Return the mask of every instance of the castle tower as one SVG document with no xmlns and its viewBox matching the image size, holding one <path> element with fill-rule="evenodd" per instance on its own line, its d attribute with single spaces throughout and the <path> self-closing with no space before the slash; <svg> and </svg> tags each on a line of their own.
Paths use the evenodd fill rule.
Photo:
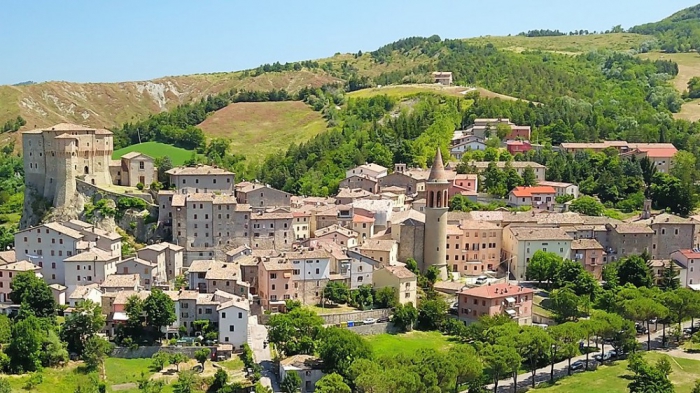
<svg viewBox="0 0 700 393">
<path fill-rule="evenodd" d="M 439 146 L 428 178 L 426 182 L 426 198 L 425 219 L 423 271 L 426 271 L 429 267 L 434 266 L 438 267 L 440 271 L 440 279 L 445 280 L 447 276 L 446 246 L 448 202 L 448 195 L 449 183 L 444 168 L 441 152 Z"/>
<path fill-rule="evenodd" d="M 65 133 L 54 138 L 56 145 L 56 167 L 55 171 L 56 175 L 56 179 L 51 179 L 54 192 L 53 195 L 53 206 L 63 206 L 69 202 L 76 193 L 76 179 L 75 181 L 77 160 L 76 154 L 78 141 L 77 137 Z"/>
</svg>

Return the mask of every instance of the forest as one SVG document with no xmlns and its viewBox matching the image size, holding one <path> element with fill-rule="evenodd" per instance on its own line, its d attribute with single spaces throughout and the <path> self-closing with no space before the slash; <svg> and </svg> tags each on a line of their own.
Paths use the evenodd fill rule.
<svg viewBox="0 0 700 393">
<path fill-rule="evenodd" d="M 657 45 L 660 50 L 671 53 L 680 52 L 686 52 L 700 49 L 700 5 L 696 5 L 680 11 L 658 22 L 648 23 L 632 27 L 627 31 L 634 33 L 655 36 L 658 41 Z"/>
</svg>

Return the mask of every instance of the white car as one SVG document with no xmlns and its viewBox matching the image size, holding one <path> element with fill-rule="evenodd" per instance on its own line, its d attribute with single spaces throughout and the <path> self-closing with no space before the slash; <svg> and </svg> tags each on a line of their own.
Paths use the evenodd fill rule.
<svg viewBox="0 0 700 393">
<path fill-rule="evenodd" d="M 478 285 L 482 285 L 488 282 L 488 277 L 484 276 L 480 276 L 475 280 L 475 284 Z"/>
<path fill-rule="evenodd" d="M 363 320 L 363 324 L 367 325 L 374 324 L 378 321 L 377 320 L 376 318 L 367 318 Z"/>
</svg>

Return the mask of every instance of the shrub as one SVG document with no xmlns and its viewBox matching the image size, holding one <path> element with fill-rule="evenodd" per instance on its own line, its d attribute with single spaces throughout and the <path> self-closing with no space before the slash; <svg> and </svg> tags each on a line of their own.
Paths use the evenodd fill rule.
<svg viewBox="0 0 700 393">
<path fill-rule="evenodd" d="M 136 186 L 137 189 L 142 191 L 144 188 L 144 184 L 139 182 Z"/>
</svg>

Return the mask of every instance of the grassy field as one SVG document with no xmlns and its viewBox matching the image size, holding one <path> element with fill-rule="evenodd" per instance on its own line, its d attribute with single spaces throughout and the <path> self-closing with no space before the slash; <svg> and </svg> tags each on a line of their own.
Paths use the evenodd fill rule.
<svg viewBox="0 0 700 393">
<path fill-rule="evenodd" d="M 600 366 L 596 371 L 581 373 L 559 380 L 552 386 L 536 389 L 544 393 L 625 393 L 629 391 L 627 387 L 630 381 L 629 377 L 632 373 L 627 370 L 627 361 L 620 361 L 608 366 Z M 683 358 L 671 357 L 672 372 L 670 378 L 674 385 L 676 393 L 689 393 L 694 385 L 694 381 L 700 377 L 700 361 Z M 663 354 L 656 352 L 645 354 L 646 359 L 652 363 L 656 362 Z"/>
<path fill-rule="evenodd" d="M 643 42 L 649 40 L 649 36 L 627 33 L 621 33 L 617 34 L 601 34 L 577 36 L 523 37 L 525 36 L 487 36 L 464 39 L 467 41 L 475 44 L 484 45 L 490 43 L 497 47 L 520 52 L 526 50 L 543 50 L 564 53 L 583 53 L 602 49 L 606 49 L 620 51 L 624 51 L 638 47 Z"/>
<path fill-rule="evenodd" d="M 190 159 L 192 155 L 192 151 L 166 144 L 157 142 L 145 142 L 143 143 L 129 146 L 114 152 L 112 158 L 117 159 L 128 153 L 136 151 L 145 154 L 154 158 L 158 158 L 166 156 L 169 156 L 174 166 L 183 165 L 186 160 Z"/>
<path fill-rule="evenodd" d="M 249 160 L 259 161 L 269 154 L 277 153 L 286 148 L 292 143 L 298 143 L 303 142 L 326 130 L 326 124 L 320 113 L 313 110 L 303 102 L 293 101 L 284 102 L 234 103 L 214 113 L 198 126 L 203 130 L 208 137 L 217 137 L 231 139 L 231 152 L 245 154 Z"/>
<path fill-rule="evenodd" d="M 432 348 L 442 350 L 449 348 L 452 344 L 448 336 L 443 335 L 442 333 L 433 331 L 429 332 L 415 331 L 401 334 L 383 334 L 368 336 L 367 338 L 375 354 L 380 356 L 387 355 L 391 356 L 403 353 L 412 353 L 417 350 L 425 348 Z"/>
<path fill-rule="evenodd" d="M 390 85 L 377 88 L 372 88 L 359 90 L 348 93 L 348 97 L 359 98 L 367 98 L 379 95 L 384 95 L 401 98 L 410 96 L 415 94 L 426 93 L 431 93 L 442 94 L 452 96 L 463 96 L 463 93 L 469 90 L 469 89 L 462 87 L 450 87 L 434 84 L 407 84 L 405 85 Z"/>
<path fill-rule="evenodd" d="M 651 52 L 638 55 L 643 58 L 654 60 L 658 59 L 675 61 L 678 65 L 679 69 L 679 73 L 673 80 L 673 84 L 679 92 L 687 91 L 687 84 L 690 79 L 695 76 L 700 76 L 700 56 L 697 52 L 689 53 L 669 53 Z M 683 104 L 680 112 L 674 115 L 677 118 L 692 121 L 700 120 L 700 99 L 690 100 Z"/>
</svg>

